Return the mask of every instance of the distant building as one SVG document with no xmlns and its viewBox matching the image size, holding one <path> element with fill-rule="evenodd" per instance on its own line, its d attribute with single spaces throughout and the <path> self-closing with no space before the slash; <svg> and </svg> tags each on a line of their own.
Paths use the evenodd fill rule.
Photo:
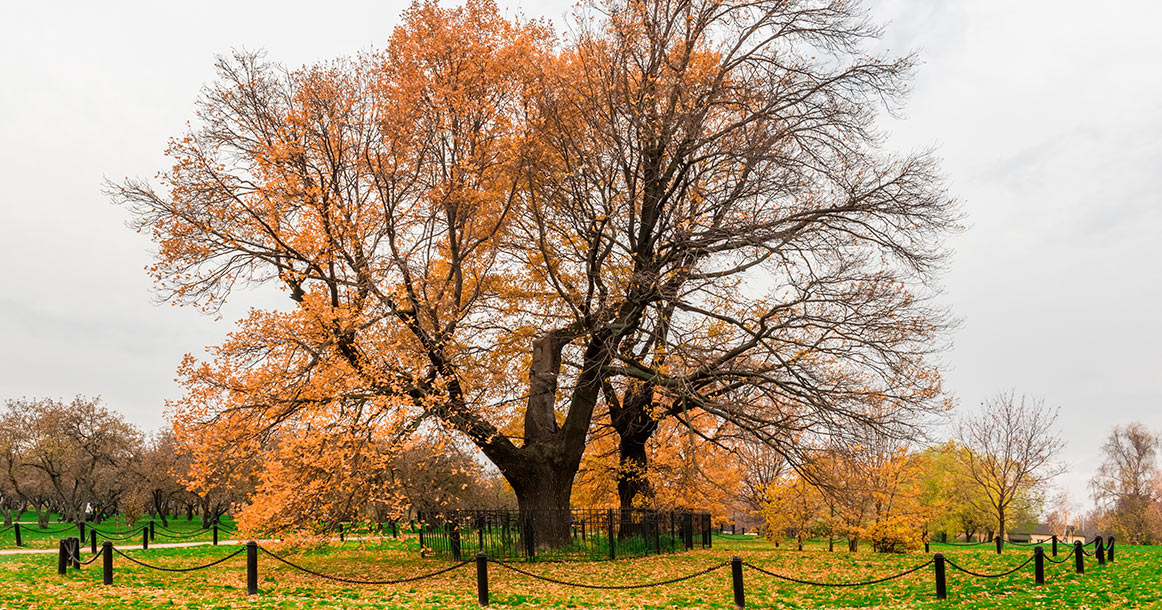
<svg viewBox="0 0 1162 610">
<path fill-rule="evenodd" d="M 1040 523 L 1030 529 L 1012 530 L 1008 531 L 1008 540 L 1012 542 L 1033 543 L 1050 542 L 1054 533 L 1048 524 Z M 1072 525 L 1065 528 L 1065 535 L 1058 535 L 1058 542 L 1064 544 L 1072 544 L 1076 541 L 1086 542 L 1079 526 Z"/>
</svg>

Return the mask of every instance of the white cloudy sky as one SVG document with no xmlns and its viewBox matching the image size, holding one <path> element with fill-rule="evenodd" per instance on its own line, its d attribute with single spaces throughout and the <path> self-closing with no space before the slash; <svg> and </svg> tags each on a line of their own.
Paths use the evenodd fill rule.
<svg viewBox="0 0 1162 610">
<path fill-rule="evenodd" d="M 1113 425 L 1138 419 L 1162 431 L 1161 278 L 1156 255 L 1162 230 L 1162 51 L 1155 27 L 1162 19 L 1162 4 L 1147 0 L 1112 0 L 1100 4 L 1051 0 L 882 0 L 869 5 L 876 19 L 890 23 L 883 44 L 894 50 L 919 50 L 923 61 L 905 119 L 889 124 L 896 149 L 935 147 L 967 215 L 968 230 L 951 243 L 956 252 L 946 278 L 947 300 L 964 322 L 947 357 L 947 386 L 965 409 L 1006 388 L 1040 396 L 1059 407 L 1071 470 L 1061 481 L 1080 500 L 1098 459 L 1097 444 Z M 404 2 L 210 1 L 191 3 L 113 0 L 105 2 L 3 2 L 0 10 L 0 397 L 98 395 L 147 430 L 163 424 L 162 400 L 178 393 L 172 377 L 181 356 L 219 341 L 232 319 L 263 295 L 240 295 L 217 322 L 192 310 L 153 305 L 144 267 L 149 261 L 149 241 L 125 228 L 126 213 L 102 198 L 102 177 L 149 176 L 166 165 L 160 153 L 168 137 L 182 131 L 200 86 L 212 78 L 212 58 L 235 47 L 264 48 L 279 62 L 295 65 L 383 46 Z M 531 2 L 501 4 L 559 20 L 571 1 Z"/>
</svg>

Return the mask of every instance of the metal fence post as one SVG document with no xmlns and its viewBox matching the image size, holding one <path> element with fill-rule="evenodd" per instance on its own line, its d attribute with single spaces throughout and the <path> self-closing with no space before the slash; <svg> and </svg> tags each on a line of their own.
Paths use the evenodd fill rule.
<svg viewBox="0 0 1162 610">
<path fill-rule="evenodd" d="M 1075 565 L 1076 573 L 1080 574 L 1084 573 L 1084 551 L 1082 543 L 1079 541 L 1075 541 L 1074 545 Z"/>
<path fill-rule="evenodd" d="M 616 542 L 614 522 L 614 513 L 613 509 L 607 509 L 608 525 L 609 560 L 613 560 L 616 559 Z"/>
<path fill-rule="evenodd" d="M 487 574 L 487 557 L 485 552 L 482 551 L 477 553 L 476 558 L 477 577 L 478 603 L 482 607 L 489 606 L 488 572 Z"/>
<path fill-rule="evenodd" d="M 735 607 L 740 610 L 745 608 L 745 595 L 743 582 L 742 561 L 738 555 L 732 557 L 731 564 L 731 572 Z"/>
<path fill-rule="evenodd" d="M 79 533 L 79 537 L 82 541 L 86 539 L 86 530 L 85 523 L 86 522 L 82 521 L 77 523 Z"/>
<path fill-rule="evenodd" d="M 102 546 L 103 580 L 103 585 L 111 585 L 113 582 L 113 543 L 110 541 L 105 541 Z"/>
<path fill-rule="evenodd" d="M 156 533 L 155 528 L 155 522 L 151 519 L 148 524 L 149 534 L 149 538 L 151 542 L 155 541 L 155 537 Z"/>
<path fill-rule="evenodd" d="M 535 559 L 536 554 L 535 531 L 532 517 L 525 517 L 523 525 L 523 536 L 525 544 L 526 556 L 530 560 Z"/>
<path fill-rule="evenodd" d="M 1035 583 L 1038 585 L 1044 585 L 1045 581 L 1044 570 L 1044 550 L 1042 546 L 1035 546 L 1034 552 Z"/>
<path fill-rule="evenodd" d="M 945 559 L 942 553 L 936 553 L 934 556 L 935 578 L 936 595 L 937 599 L 943 600 L 947 598 L 946 584 Z"/>
<path fill-rule="evenodd" d="M 142 534 L 142 549 L 147 551 L 149 543 L 149 532 L 147 527 L 143 527 Z"/>
<path fill-rule="evenodd" d="M 1003 544 L 1001 536 L 996 536 L 995 538 L 996 554 L 1002 554 L 1002 546 Z"/>
<path fill-rule="evenodd" d="M 16 523 L 14 527 L 15 537 L 15 543 L 17 547 L 23 546 L 21 527 L 20 523 Z"/>
<path fill-rule="evenodd" d="M 217 523 L 212 524 L 212 545 L 217 546 L 219 543 L 219 527 Z"/>
<path fill-rule="evenodd" d="M 67 571 L 66 554 L 66 545 L 67 543 L 65 539 L 58 540 L 58 575 L 65 575 Z"/>
<path fill-rule="evenodd" d="M 1114 560 L 1114 547 L 1115 537 L 1111 536 L 1107 543 L 1107 559 L 1111 564 Z"/>
<path fill-rule="evenodd" d="M 462 557 L 461 543 L 459 525 L 458 521 L 452 524 L 449 534 L 450 549 L 454 560 L 456 561 L 460 561 Z"/>
<path fill-rule="evenodd" d="M 1095 538 L 1095 554 L 1097 561 L 1098 565 L 1103 565 L 1106 563 L 1105 550 L 1103 544 L 1103 539 L 1100 535 Z"/>
<path fill-rule="evenodd" d="M 247 544 L 247 558 L 246 562 L 247 568 L 247 595 L 256 595 L 258 591 L 257 552 L 258 548 L 256 541 L 249 541 Z"/>
<path fill-rule="evenodd" d="M 90 541 L 91 553 L 95 555 L 97 552 L 97 531 L 94 529 L 90 529 L 89 533 L 90 535 Z"/>
<path fill-rule="evenodd" d="M 1051 552 L 1052 556 L 1056 557 L 1058 553 L 1057 551 L 1058 543 L 1058 539 L 1056 535 L 1057 534 L 1053 534 L 1051 538 Z"/>
</svg>

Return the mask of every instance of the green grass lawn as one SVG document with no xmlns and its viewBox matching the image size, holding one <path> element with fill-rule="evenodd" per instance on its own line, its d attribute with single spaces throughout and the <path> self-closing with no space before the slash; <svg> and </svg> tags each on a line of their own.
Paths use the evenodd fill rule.
<svg viewBox="0 0 1162 610">
<path fill-rule="evenodd" d="M 63 577 L 56 574 L 56 555 L 0 556 L 0 608 L 476 608 L 475 570 L 472 564 L 438 577 L 409 584 L 368 586 L 338 583 L 303 574 L 259 554 L 259 596 L 247 597 L 244 554 L 209 569 L 187 573 L 168 573 L 146 570 L 116 556 L 114 586 L 102 586 L 100 561 Z M 947 601 L 935 600 L 932 566 L 895 581 L 861 588 L 821 588 L 783 582 L 747 569 L 744 574 L 748 608 L 1054 608 L 1162 608 L 1162 547 L 1119 546 L 1116 563 L 1100 567 L 1089 557 L 1085 575 L 1074 574 L 1072 563 L 1046 565 L 1046 586 L 1034 586 L 1032 564 L 1012 576 L 979 580 L 949 569 Z M 895 573 L 931 559 L 925 554 L 882 555 L 865 552 L 827 551 L 824 544 L 812 543 L 803 551 L 741 536 L 716 538 L 714 549 L 612 562 L 518 564 L 522 569 L 560 579 L 595 584 L 631 584 L 677 577 L 729 560 L 732 555 L 776 573 L 828 582 L 865 580 Z M 698 608 L 729 609 L 733 607 L 729 567 L 680 583 L 642 590 L 604 591 L 572 588 L 540 581 L 490 565 L 493 608 Z M 399 578 L 447 567 L 453 562 L 420 558 L 397 542 L 348 541 L 344 544 L 306 552 L 271 548 L 302 565 L 327 573 L 365 579 Z M 1021 563 L 1032 551 L 1025 547 L 1008 548 L 1000 557 L 986 547 L 932 546 L 963 566 L 981 572 L 999 572 Z M 142 550 L 125 547 L 127 553 L 143 561 L 169 567 L 195 566 L 232 553 L 240 547 L 204 547 Z"/>
</svg>

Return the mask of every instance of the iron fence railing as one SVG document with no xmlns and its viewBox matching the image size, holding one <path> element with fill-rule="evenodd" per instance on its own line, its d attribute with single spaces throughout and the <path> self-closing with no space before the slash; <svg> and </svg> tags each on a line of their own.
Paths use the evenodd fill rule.
<svg viewBox="0 0 1162 610">
<path fill-rule="evenodd" d="M 709 513 L 644 509 L 596 509 L 575 508 L 561 511 L 477 510 L 431 511 L 419 512 L 415 526 L 424 555 L 458 560 L 484 551 L 490 558 L 535 560 L 570 559 L 601 560 L 669 553 L 696 548 L 709 548 L 712 544 L 711 519 Z"/>
</svg>

